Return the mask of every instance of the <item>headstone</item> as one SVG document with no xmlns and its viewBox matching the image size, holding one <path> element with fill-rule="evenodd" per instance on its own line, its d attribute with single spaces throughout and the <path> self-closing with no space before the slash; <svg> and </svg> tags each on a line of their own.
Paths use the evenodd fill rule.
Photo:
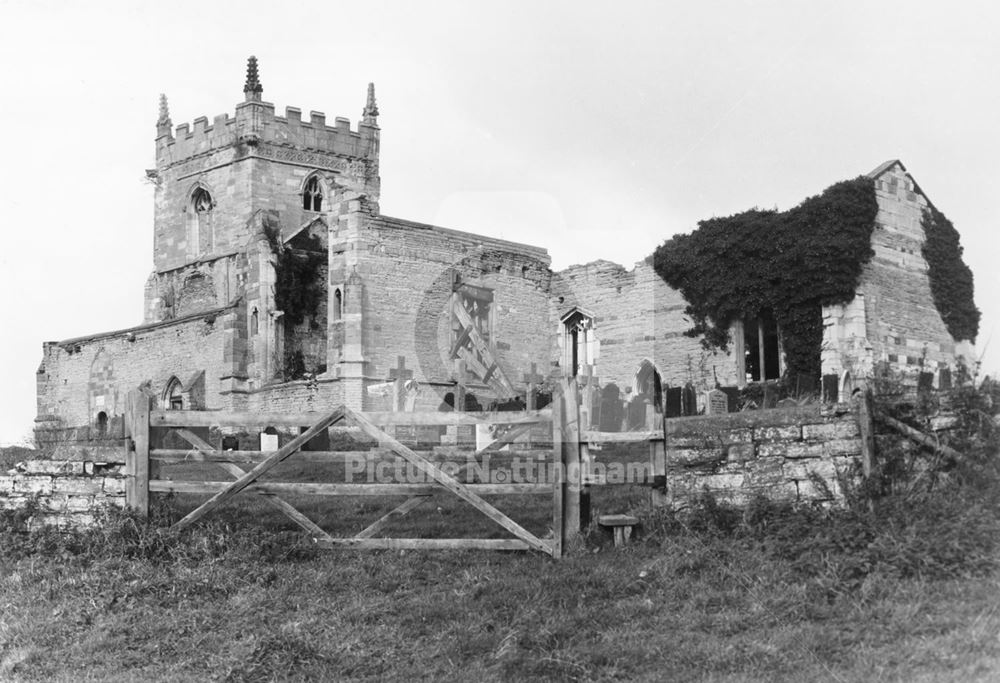
<svg viewBox="0 0 1000 683">
<path fill-rule="evenodd" d="M 639 395 L 632 398 L 628 405 L 627 420 L 627 427 L 628 431 L 632 431 L 643 430 L 646 425 L 646 406 L 650 404 L 643 395 Z"/>
<path fill-rule="evenodd" d="M 823 402 L 828 403 L 836 403 L 839 399 L 839 377 L 835 374 L 827 374 L 822 377 L 822 394 Z"/>
<path fill-rule="evenodd" d="M 697 393 L 694 387 L 690 382 L 683 388 L 682 405 L 682 412 L 684 416 L 695 415 L 698 413 L 697 400 Z"/>
<path fill-rule="evenodd" d="M 945 391 L 952 389 L 952 376 L 950 368 L 944 367 L 939 369 L 939 389 Z"/>
<path fill-rule="evenodd" d="M 544 381 L 544 377 L 537 371 L 536 364 L 532 362 L 530 372 L 524 374 L 523 378 L 526 384 L 526 402 L 527 410 L 535 410 L 537 403 L 537 385 Z"/>
<path fill-rule="evenodd" d="M 271 452 L 279 450 L 279 437 L 277 431 L 272 427 L 267 427 L 260 435 L 260 451 L 265 452 Z"/>
<path fill-rule="evenodd" d="M 714 389 L 707 393 L 706 408 L 706 414 L 714 415 L 719 414 L 724 414 L 728 412 L 728 397 L 722 390 Z"/>
<path fill-rule="evenodd" d="M 415 445 L 417 440 L 416 433 L 416 427 L 413 425 L 395 425 L 395 436 L 396 440 L 405 445 L 410 446 Z"/>
<path fill-rule="evenodd" d="M 772 409 L 776 407 L 778 399 L 778 394 L 777 387 L 770 383 L 764 383 L 763 406 L 764 409 Z"/>
<path fill-rule="evenodd" d="M 476 442 L 476 434 L 475 425 L 457 425 L 456 434 L 456 443 L 460 445 L 474 445 Z"/>
<path fill-rule="evenodd" d="M 920 372 L 918 379 L 918 392 L 928 392 L 933 390 L 933 386 L 934 374 L 931 372 Z"/>
<path fill-rule="evenodd" d="M 680 417 L 683 413 L 683 390 L 679 387 L 668 387 L 665 393 L 666 397 L 666 417 Z"/>
<path fill-rule="evenodd" d="M 325 428 L 304 445 L 301 450 L 304 451 L 326 451 L 330 450 L 330 444 L 329 431 Z M 300 434 L 304 433 L 309 429 L 306 427 L 300 427 Z"/>
<path fill-rule="evenodd" d="M 738 412 L 739 408 L 740 388 L 733 386 L 721 387 L 721 391 L 725 393 L 727 397 L 727 406 L 728 412 Z"/>
<path fill-rule="evenodd" d="M 616 432 L 620 430 L 622 419 L 622 406 L 619 388 L 615 383 L 610 383 L 601 389 L 600 399 L 599 422 L 599 431 L 606 432 Z"/>
</svg>

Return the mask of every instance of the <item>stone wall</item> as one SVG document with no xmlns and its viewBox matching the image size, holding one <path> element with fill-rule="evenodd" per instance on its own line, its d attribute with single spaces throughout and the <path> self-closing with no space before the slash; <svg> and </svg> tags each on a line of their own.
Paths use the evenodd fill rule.
<svg viewBox="0 0 1000 683">
<path fill-rule="evenodd" d="M 684 312 L 686 303 L 680 293 L 668 286 L 655 272 L 649 263 L 639 261 L 631 271 L 609 261 L 598 261 L 583 265 L 576 265 L 558 273 L 553 282 L 553 320 L 558 321 L 563 313 L 577 305 L 595 315 L 594 331 L 600 346 L 596 372 L 602 384 L 615 383 L 624 392 L 634 387 L 636 375 L 644 358 L 651 361 L 659 372 L 663 383 L 672 386 L 681 386 L 690 382 L 698 389 L 737 384 L 735 359 L 728 353 L 705 351 L 698 339 L 684 335 L 692 325 Z"/>
<path fill-rule="evenodd" d="M 930 202 L 900 162 L 894 161 L 884 165 L 872 173 L 878 207 L 875 228 L 872 235 L 873 258 L 864 266 L 855 300 L 845 305 L 824 307 L 825 332 L 822 356 L 823 375 L 836 374 L 843 379 L 846 372 L 854 378 L 871 376 L 877 363 L 885 363 L 915 385 L 918 372 L 934 372 L 936 385 L 942 368 L 954 368 L 958 355 L 972 361 L 972 342 L 956 340 L 951 337 L 934 303 L 928 276 L 928 264 L 921 254 L 925 238 L 921 217 Z"/>
<path fill-rule="evenodd" d="M 759 495 L 771 500 L 793 502 L 834 501 L 843 499 L 842 478 L 856 480 L 860 470 L 861 439 L 856 411 L 845 404 L 820 405 L 814 404 L 800 407 L 716 415 L 666 419 L 666 449 L 667 501 L 675 507 L 685 507 L 706 490 L 721 502 L 743 506 Z"/>
<path fill-rule="evenodd" d="M 28 460 L 17 463 L 13 468 L 0 475 L 0 510 L 31 510 L 30 527 L 46 526 L 63 529 L 88 527 L 93 525 L 102 511 L 125 508 L 124 446 L 110 447 L 68 447 L 64 444 L 58 451 L 46 453 L 48 459 Z"/>
<path fill-rule="evenodd" d="M 492 291 L 490 343 L 493 354 L 502 372 L 515 387 L 523 386 L 523 377 L 534 363 L 543 375 L 548 369 L 553 337 L 548 312 L 549 258 L 545 250 L 496 239 L 382 216 L 366 220 L 364 229 L 352 235 L 335 234 L 331 239 L 330 285 L 336 287 L 353 277 L 364 286 L 361 337 L 366 381 L 386 382 L 403 356 L 406 372 L 412 371 L 414 380 L 430 388 L 455 380 L 455 365 L 449 356 L 452 341 L 450 303 L 456 276 L 461 283 Z M 493 395 L 487 389 L 470 389 L 489 398 Z M 348 284 L 346 297 L 350 298 L 352 285 Z"/>
<path fill-rule="evenodd" d="M 95 426 L 102 411 L 110 421 L 123 416 L 127 392 L 147 382 L 153 395 L 161 396 L 171 378 L 176 377 L 187 391 L 204 397 L 204 405 L 189 407 L 222 409 L 229 406 L 220 395 L 220 378 L 231 374 L 231 360 L 227 365 L 225 351 L 235 315 L 234 309 L 223 309 L 182 319 L 61 342 L 46 342 L 43 347 L 43 360 L 37 374 L 38 430 L 43 431 L 65 427 Z M 188 386 L 203 381 L 202 387 Z"/>
</svg>

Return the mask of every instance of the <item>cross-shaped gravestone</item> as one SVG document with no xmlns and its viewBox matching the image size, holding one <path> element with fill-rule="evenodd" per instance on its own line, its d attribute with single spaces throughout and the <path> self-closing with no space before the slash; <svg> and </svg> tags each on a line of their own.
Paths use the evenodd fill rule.
<svg viewBox="0 0 1000 683">
<path fill-rule="evenodd" d="M 405 368 L 405 356 L 398 356 L 397 363 L 397 367 L 389 370 L 389 378 L 393 383 L 393 411 L 396 412 L 403 410 L 403 405 L 404 387 L 406 380 L 413 378 L 413 371 Z"/>
<path fill-rule="evenodd" d="M 526 409 L 530 411 L 535 409 L 537 401 L 536 399 L 537 385 L 545 379 L 541 374 L 537 372 L 536 363 L 531 363 L 531 369 L 530 373 L 525 373 L 523 379 L 527 383 L 526 398 Z"/>
</svg>

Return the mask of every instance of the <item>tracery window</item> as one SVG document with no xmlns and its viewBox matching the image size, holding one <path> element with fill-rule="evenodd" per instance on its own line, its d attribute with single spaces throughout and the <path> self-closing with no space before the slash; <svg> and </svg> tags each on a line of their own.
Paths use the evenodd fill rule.
<svg viewBox="0 0 1000 683">
<path fill-rule="evenodd" d="M 322 189 L 318 177 L 314 175 L 310 177 L 305 186 L 303 192 L 303 210 L 310 211 L 318 212 L 322 210 L 322 204 L 323 200 Z"/>
</svg>

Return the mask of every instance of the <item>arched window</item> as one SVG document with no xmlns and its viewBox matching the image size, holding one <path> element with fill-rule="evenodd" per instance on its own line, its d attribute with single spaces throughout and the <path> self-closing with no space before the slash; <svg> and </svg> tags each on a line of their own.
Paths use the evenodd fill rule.
<svg viewBox="0 0 1000 683">
<path fill-rule="evenodd" d="M 108 424 L 108 416 L 106 412 L 102 411 L 98 413 L 97 418 L 96 426 L 98 435 L 102 437 L 106 436 L 107 432 Z"/>
<path fill-rule="evenodd" d="M 304 210 L 318 212 L 322 210 L 322 203 L 323 199 L 322 190 L 318 177 L 314 175 L 308 179 L 304 188 L 302 197 Z"/>
<path fill-rule="evenodd" d="M 195 213 L 200 214 L 210 212 L 212 209 L 212 200 L 208 191 L 200 187 L 195 190 L 192 196 L 192 203 Z"/>
<path fill-rule="evenodd" d="M 259 323 L 259 316 L 258 309 L 254 308 L 251 315 L 250 328 L 250 335 L 255 337 L 258 333 Z"/>
<path fill-rule="evenodd" d="M 163 395 L 163 408 L 170 410 L 182 410 L 184 406 L 182 391 L 182 385 L 178 379 L 174 376 L 168 383 Z"/>
<path fill-rule="evenodd" d="M 214 207 L 214 203 L 210 194 L 204 187 L 196 187 L 192 193 L 190 207 L 188 213 L 189 232 L 188 237 L 188 251 L 190 256 L 197 256 L 215 250 L 214 233 L 212 216 Z"/>
<path fill-rule="evenodd" d="M 338 287 L 334 292 L 333 319 L 335 321 L 341 320 L 343 311 L 343 304 L 341 291 Z"/>
</svg>

